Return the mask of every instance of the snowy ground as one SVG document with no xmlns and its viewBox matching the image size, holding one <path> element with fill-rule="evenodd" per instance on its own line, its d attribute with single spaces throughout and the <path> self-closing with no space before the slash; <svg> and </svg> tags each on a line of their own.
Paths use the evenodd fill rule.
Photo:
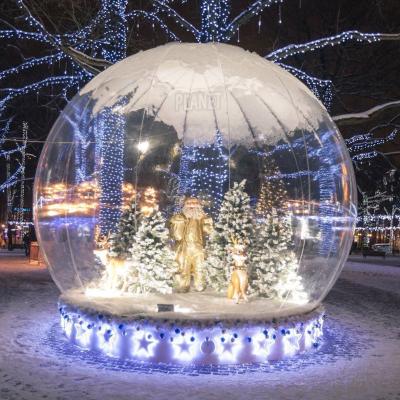
<svg viewBox="0 0 400 400">
<path fill-rule="evenodd" d="M 189 399 L 309 399 L 358 399 L 369 400 L 400 399 L 400 268 L 355 262 L 348 263 L 339 280 L 325 302 L 328 316 L 325 329 L 327 338 L 321 348 L 312 354 L 304 355 L 289 361 L 264 366 L 261 371 L 243 367 L 237 374 L 228 368 L 220 370 L 180 370 L 172 368 L 149 372 L 140 364 L 124 363 L 103 358 L 68 345 L 59 334 L 56 304 L 58 291 L 44 268 L 28 265 L 17 255 L 10 256 L 2 252 L 0 256 L 0 399 L 111 399 L 168 399 L 172 400 Z"/>
</svg>

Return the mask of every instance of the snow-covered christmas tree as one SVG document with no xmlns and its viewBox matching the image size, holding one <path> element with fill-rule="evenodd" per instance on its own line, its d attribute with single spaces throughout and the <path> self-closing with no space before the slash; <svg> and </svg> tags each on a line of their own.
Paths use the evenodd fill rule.
<svg viewBox="0 0 400 400">
<path fill-rule="evenodd" d="M 96 255 L 95 264 L 102 264 L 102 272 L 98 283 L 98 287 L 107 291 L 118 291 L 125 292 L 128 285 L 132 284 L 136 279 L 135 265 L 131 259 L 130 249 L 134 241 L 137 230 L 137 226 L 140 216 L 136 206 L 136 200 L 133 200 L 128 208 L 123 211 L 116 229 L 114 233 L 107 239 L 106 237 L 98 243 L 103 249 L 95 251 Z"/>
<path fill-rule="evenodd" d="M 278 298 L 293 302 L 300 304 L 305 304 L 308 300 L 308 296 L 306 292 L 300 275 L 299 274 L 299 262 L 293 249 L 293 231 L 291 222 L 289 218 L 280 218 L 279 231 L 279 236 L 282 242 L 286 244 L 286 248 L 285 257 L 286 267 L 282 270 L 278 281 L 274 287 L 277 293 Z"/>
<path fill-rule="evenodd" d="M 217 291 L 222 291 L 226 289 L 229 279 L 231 273 L 230 268 L 232 261 L 230 257 L 229 249 L 234 243 L 249 246 L 253 230 L 252 213 L 250 203 L 250 199 L 245 190 L 246 180 L 239 183 L 235 182 L 233 188 L 227 191 L 222 202 L 218 219 L 215 225 L 214 230 L 206 249 L 207 258 L 206 262 L 207 280 L 209 285 Z"/>
<path fill-rule="evenodd" d="M 275 214 L 266 218 L 266 223 L 258 227 L 255 236 L 255 242 L 253 247 L 251 260 L 252 264 L 251 281 L 251 285 L 252 291 L 261 296 L 284 301 L 291 301 L 299 304 L 306 303 L 308 299 L 302 283 L 302 279 L 298 273 L 299 264 L 295 253 L 291 247 L 293 234 L 290 221 L 284 218 L 280 218 Z"/>
<path fill-rule="evenodd" d="M 169 246 L 169 233 L 167 228 L 165 219 L 160 211 L 156 211 L 150 216 L 141 218 L 130 250 L 137 274 L 135 281 L 128 285 L 127 291 L 138 293 L 151 293 L 156 292 L 164 294 L 171 293 L 173 288 L 175 276 L 177 272 L 177 265 L 175 261 L 175 254 Z"/>
<path fill-rule="evenodd" d="M 116 232 L 111 235 L 109 243 L 109 256 L 113 258 L 126 259 L 130 258 L 131 254 L 129 250 L 130 250 L 132 244 L 137 230 L 137 225 L 139 217 L 139 213 L 137 209 L 136 202 L 137 201 L 133 200 L 129 207 L 122 214 L 120 218 Z"/>
</svg>

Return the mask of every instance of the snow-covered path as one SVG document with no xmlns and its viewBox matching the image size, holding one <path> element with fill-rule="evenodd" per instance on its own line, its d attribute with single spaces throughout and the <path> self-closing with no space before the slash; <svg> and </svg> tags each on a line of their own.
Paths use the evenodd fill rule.
<svg viewBox="0 0 400 400">
<path fill-rule="evenodd" d="M 172 400 L 189 399 L 308 399 L 347 399 L 400 399 L 400 268 L 348 263 L 344 272 L 325 302 L 328 318 L 325 326 L 326 338 L 322 347 L 316 352 L 288 361 L 266 366 L 260 371 L 241 369 L 239 374 L 235 374 L 226 369 L 209 374 L 193 370 L 185 370 L 183 375 L 176 369 L 148 372 L 140 364 L 124 363 L 102 358 L 68 345 L 59 334 L 56 305 L 58 291 L 45 269 L 23 263 L 20 257 L 6 257 L 0 253 L 0 399 L 125 399 L 167 399 Z"/>
</svg>

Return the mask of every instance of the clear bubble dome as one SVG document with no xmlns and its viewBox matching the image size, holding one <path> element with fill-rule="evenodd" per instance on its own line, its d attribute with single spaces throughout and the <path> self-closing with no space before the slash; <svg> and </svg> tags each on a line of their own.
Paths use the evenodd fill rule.
<svg viewBox="0 0 400 400">
<path fill-rule="evenodd" d="M 190 235 L 180 238 L 172 233 L 174 217 L 185 215 L 185 199 L 195 200 L 209 222 L 208 228 L 200 232 L 201 243 L 197 248 L 200 259 L 191 266 L 187 296 L 195 295 L 196 272 L 203 275 L 205 291 L 195 301 L 206 303 L 225 298 L 233 271 L 245 271 L 249 282 L 248 301 L 263 307 L 312 309 L 320 303 L 334 284 L 350 250 L 356 214 L 356 192 L 352 165 L 342 137 L 324 107 L 300 81 L 278 66 L 238 47 L 222 44 L 183 44 L 173 43 L 136 54 L 110 67 L 90 81 L 70 102 L 55 123 L 43 149 L 36 175 L 34 205 L 35 221 L 41 247 L 53 278 L 61 292 L 99 290 L 118 296 L 139 295 L 149 299 L 157 289 L 138 289 L 138 269 L 143 261 L 132 248 L 134 242 L 143 250 L 135 235 L 139 225 L 147 226 L 147 214 L 157 213 L 168 234 L 163 240 L 164 251 L 170 251 L 179 278 L 183 267 L 177 249 Z M 124 241 L 120 229 L 130 229 L 130 243 L 124 242 L 125 252 L 110 251 L 110 240 L 117 247 Z M 139 216 L 135 226 L 121 228 L 121 218 L 130 214 Z M 193 257 L 193 251 L 185 249 L 186 262 Z M 110 269 L 118 281 L 109 282 Z M 137 289 L 127 290 L 126 279 Z M 173 284 L 168 297 L 178 290 Z M 147 253 L 152 264 L 151 249 Z"/>
</svg>

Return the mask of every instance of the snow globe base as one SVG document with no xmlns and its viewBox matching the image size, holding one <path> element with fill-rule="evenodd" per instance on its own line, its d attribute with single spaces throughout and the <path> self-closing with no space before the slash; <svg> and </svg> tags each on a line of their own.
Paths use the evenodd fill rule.
<svg viewBox="0 0 400 400">
<path fill-rule="evenodd" d="M 301 307 L 294 311 L 293 307 L 285 309 L 284 305 L 265 299 L 250 300 L 249 303 L 235 304 L 223 297 L 218 298 L 206 292 L 183 294 L 142 296 L 110 297 L 102 297 L 97 293 L 85 294 L 72 291 L 59 296 L 59 305 L 62 330 L 69 341 L 82 348 L 103 353 L 114 358 L 135 360 L 151 364 L 200 365 L 221 365 L 254 364 L 285 359 L 318 347 L 323 335 L 324 310 L 322 306 L 313 309 Z M 160 311 L 159 304 L 173 305 L 174 311 Z M 204 309 L 205 300 L 215 299 Z"/>
</svg>

